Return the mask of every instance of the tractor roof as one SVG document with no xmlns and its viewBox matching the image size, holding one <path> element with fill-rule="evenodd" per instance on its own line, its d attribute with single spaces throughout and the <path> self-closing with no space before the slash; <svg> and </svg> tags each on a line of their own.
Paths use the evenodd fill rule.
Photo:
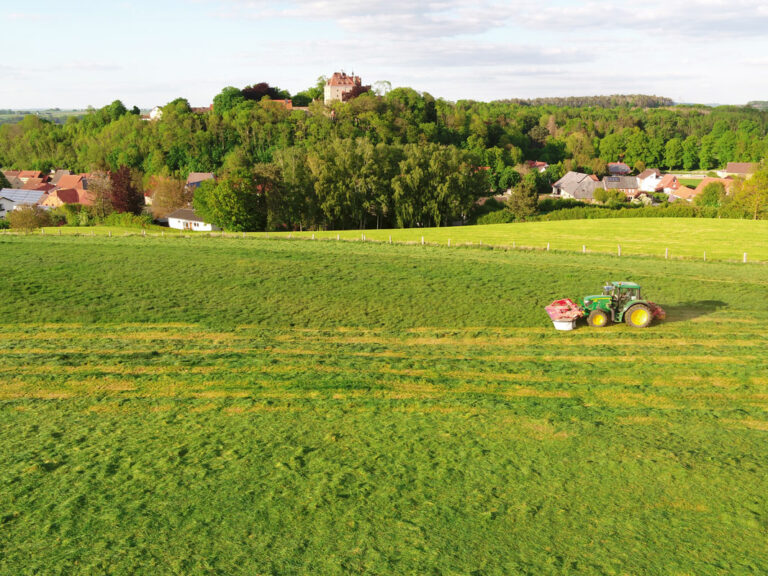
<svg viewBox="0 0 768 576">
<path fill-rule="evenodd" d="M 625 281 L 615 281 L 610 283 L 612 284 L 612 285 L 619 288 L 636 289 L 640 289 L 641 287 L 637 283 Z"/>
</svg>

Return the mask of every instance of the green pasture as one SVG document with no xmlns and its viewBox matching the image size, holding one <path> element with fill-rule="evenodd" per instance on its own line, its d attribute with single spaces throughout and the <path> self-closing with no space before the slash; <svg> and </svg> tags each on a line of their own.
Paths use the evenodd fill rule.
<svg viewBox="0 0 768 576">
<path fill-rule="evenodd" d="M 760 574 L 768 571 L 768 334 L 768 270 L 764 265 L 534 251 L 448 250 L 443 247 L 242 238 L 0 235 L 0 526 L 0 574 Z M 589 294 L 610 279 L 636 280 L 668 313 L 667 321 L 641 331 L 622 325 L 554 332 L 542 307 L 554 298 Z"/>
<path fill-rule="evenodd" d="M 700 184 L 703 179 L 704 178 L 692 178 L 688 179 L 683 178 L 679 179 L 678 178 L 679 183 L 683 185 L 694 189 Z"/>
<path fill-rule="evenodd" d="M 768 221 L 716 219 L 668 218 L 623 218 L 616 219 L 577 220 L 431 228 L 405 229 L 248 233 L 214 232 L 210 233 L 182 231 L 156 226 L 147 229 L 108 227 L 103 226 L 46 228 L 42 233 L 46 235 L 109 236 L 145 235 L 150 236 L 201 236 L 237 238 L 343 240 L 382 242 L 404 243 L 429 244 L 457 247 L 468 245 L 543 250 L 559 251 L 618 254 L 620 245 L 622 255 L 648 255 L 658 257 L 717 260 L 742 261 L 745 251 L 749 261 L 768 261 Z"/>
<path fill-rule="evenodd" d="M 297 238 L 337 239 L 363 239 L 387 242 L 420 242 L 448 245 L 475 244 L 546 249 L 548 243 L 550 250 L 600 252 L 617 254 L 620 245 L 623 255 L 648 255 L 664 257 L 668 248 L 670 257 L 703 259 L 705 251 L 707 259 L 742 260 L 745 251 L 750 259 L 768 261 L 768 221 L 756 221 L 717 219 L 666 218 L 622 218 L 611 219 L 578 220 L 414 229 L 281 233 Z"/>
</svg>

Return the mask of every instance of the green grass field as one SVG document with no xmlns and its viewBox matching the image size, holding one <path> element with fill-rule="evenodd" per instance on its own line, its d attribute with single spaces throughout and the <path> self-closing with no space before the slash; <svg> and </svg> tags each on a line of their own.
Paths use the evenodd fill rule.
<svg viewBox="0 0 768 576">
<path fill-rule="evenodd" d="M 680 184 L 694 189 L 700 184 L 703 179 L 704 178 L 689 178 L 691 179 L 680 178 L 679 180 Z"/>
<path fill-rule="evenodd" d="M 415 229 L 262 233 L 247 233 L 245 238 L 284 238 L 362 240 L 381 242 L 410 243 L 420 244 L 423 237 L 426 244 L 437 244 L 446 246 L 475 245 L 540 249 L 545 250 L 548 243 L 551 251 L 562 251 L 617 254 L 620 245 L 623 255 L 650 255 L 663 258 L 668 253 L 670 258 L 704 259 L 705 253 L 708 260 L 722 260 L 741 261 L 746 251 L 749 261 L 768 261 L 768 221 L 674 218 L 625 218 L 617 219 L 579 220 Z M 45 228 L 45 235 L 141 235 L 141 230 L 101 226 L 80 228 Z M 151 236 L 208 235 L 208 233 L 194 233 L 153 226 L 146 233 Z M 225 233 L 231 237 L 241 237 L 239 233 Z M 212 236 L 219 236 L 222 232 L 214 232 Z"/>
<path fill-rule="evenodd" d="M 448 250 L 443 247 L 226 238 L 0 236 L 0 574 L 760 574 L 768 571 L 768 334 L 768 270 L 764 265 L 534 251 Z M 622 325 L 560 333 L 553 330 L 542 307 L 554 298 L 593 293 L 608 279 L 637 280 L 668 312 L 667 322 L 639 331 Z"/>
</svg>

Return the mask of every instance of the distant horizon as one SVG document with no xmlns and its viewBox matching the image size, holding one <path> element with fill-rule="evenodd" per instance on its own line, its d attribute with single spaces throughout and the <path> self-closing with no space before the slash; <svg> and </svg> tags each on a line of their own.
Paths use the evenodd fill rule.
<svg viewBox="0 0 768 576">
<path fill-rule="evenodd" d="M 50 111 L 73 112 L 86 112 L 90 109 L 97 110 L 119 100 L 129 109 L 136 105 L 121 98 L 114 98 L 100 105 L 88 105 L 81 107 L 46 106 L 30 108 L 20 108 L 8 107 L 0 104 L 0 110 L 7 110 L 13 112 L 46 112 Z M 563 96 L 537 96 L 526 98 L 512 96 L 493 100 L 463 99 L 459 100 L 471 100 L 488 103 L 509 100 L 521 100 L 530 101 L 540 99 L 554 99 L 583 98 L 640 95 L 652 97 L 668 98 L 654 94 L 622 94 L 618 93 L 606 94 L 583 94 Z M 673 101 L 674 106 L 703 106 L 708 107 L 729 106 L 746 107 L 752 102 L 768 102 L 768 96 L 765 101 L 756 99 L 741 103 L 729 102 L 723 102 L 713 103 L 690 101 L 683 102 Z M 159 103 L 149 106 L 136 106 L 143 112 L 151 111 L 156 106 L 162 107 L 170 103 L 173 99 L 167 102 Z M 174 98 L 183 98 L 187 100 L 191 107 L 203 107 L 212 105 L 212 101 L 207 103 L 198 103 L 190 101 L 182 95 Z M 452 100 L 430 93 L 434 98 L 449 102 L 457 102 L 457 100 Z M 409 86 L 393 86 L 393 89 L 400 88 L 413 88 Z M 280 85 L 276 87 L 283 89 Z M 295 93 L 291 92 L 293 98 Z M 421 93 L 425 92 L 416 90 Z"/>
</svg>

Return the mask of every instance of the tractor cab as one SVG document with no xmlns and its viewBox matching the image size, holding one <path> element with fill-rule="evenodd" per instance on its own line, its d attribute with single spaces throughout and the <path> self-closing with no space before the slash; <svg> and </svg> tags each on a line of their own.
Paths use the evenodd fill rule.
<svg viewBox="0 0 768 576">
<path fill-rule="evenodd" d="M 624 309 L 629 302 L 642 300 L 640 286 L 634 283 L 626 282 L 613 282 L 604 285 L 604 294 L 611 297 L 611 308 L 614 314 L 619 311 Z"/>
</svg>

